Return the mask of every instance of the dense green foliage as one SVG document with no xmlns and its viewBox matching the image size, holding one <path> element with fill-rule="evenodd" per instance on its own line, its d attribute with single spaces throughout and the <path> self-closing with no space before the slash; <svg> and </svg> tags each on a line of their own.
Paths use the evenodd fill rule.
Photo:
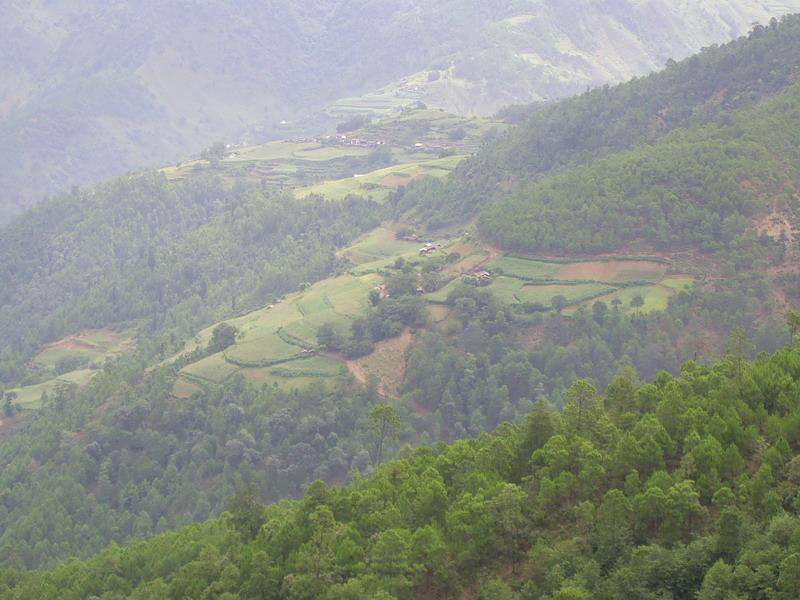
<svg viewBox="0 0 800 600">
<path fill-rule="evenodd" d="M 16 549 L 2 558 L 0 565 L 32 568 L 55 563 L 73 554 L 86 558 L 113 541 L 120 543 L 218 515 L 240 484 L 251 484 L 262 502 L 297 496 L 315 479 L 342 484 L 354 469 L 368 474 L 376 463 L 376 439 L 370 430 L 369 411 L 379 401 L 375 382 L 362 389 L 344 375 L 327 389 L 321 385 L 291 393 L 248 385 L 240 377 L 183 401 L 171 396 L 174 373 L 169 369 L 145 372 L 142 364 L 124 362 L 102 374 L 85 389 L 64 388 L 45 399 L 43 409 L 21 423 L 12 434 L 0 438 L 0 490 L 0 546 Z M 664 368 L 676 373 L 682 361 L 717 350 L 718 346 L 691 331 L 726 331 L 743 324 L 758 349 L 774 350 L 790 341 L 783 323 L 760 322 L 768 288 L 757 278 L 747 284 L 731 282 L 714 291 L 679 294 L 665 313 L 627 315 L 615 306 L 602 311 L 579 311 L 575 316 L 528 314 L 500 304 L 486 290 L 466 285 L 450 294 L 456 320 L 441 333 L 427 332 L 410 350 L 399 410 L 403 423 L 400 440 L 414 445 L 451 441 L 493 429 L 503 421 L 520 422 L 544 396 L 560 407 L 564 404 L 569 384 L 577 377 L 587 378 L 604 391 L 617 373 L 632 365 L 648 379 Z M 404 318 L 419 319 L 418 298 L 408 296 L 383 301 L 353 330 L 371 345 L 373 332 L 398 333 Z M 532 328 L 544 338 L 533 346 L 525 341 Z M 390 457 L 396 446 L 389 442 L 381 453 Z"/>
<path fill-rule="evenodd" d="M 39 206 L 3 229 L 0 244 L 0 382 L 11 383 L 24 375 L 26 361 L 46 343 L 84 328 L 125 324 L 137 326 L 155 355 L 175 352 L 178 342 L 223 317 L 260 306 L 306 282 L 325 278 L 341 266 L 333 252 L 378 223 L 380 212 L 376 204 L 356 199 L 333 203 L 314 197 L 294 201 L 287 195 L 243 189 L 228 190 L 217 180 L 202 178 L 170 184 L 158 173 L 125 178 Z"/>
<path fill-rule="evenodd" d="M 140 365 L 123 364 L 102 374 L 84 390 L 64 388 L 46 399 L 41 410 L 0 444 L 0 459 L 4 465 L 0 479 L 0 547 L 14 549 L 0 558 L 0 564 L 30 567 L 73 555 L 87 557 L 103 549 L 110 541 L 124 542 L 132 537 L 144 537 L 219 514 L 227 501 L 244 481 L 256 487 L 260 500 L 273 501 L 301 494 L 309 482 L 319 478 L 334 482 L 344 482 L 351 469 L 368 470 L 374 458 L 374 440 L 369 431 L 369 410 L 378 398 L 374 387 L 356 387 L 345 378 L 329 389 L 314 385 L 303 392 L 286 393 L 272 388 L 255 389 L 239 379 L 186 401 L 178 401 L 170 394 L 174 378 L 166 372 L 143 373 Z M 30 471 L 33 461 L 40 466 Z"/>
<path fill-rule="evenodd" d="M 796 210 L 793 195 L 800 177 L 800 86 L 795 85 L 782 95 L 749 110 L 729 115 L 719 124 L 669 135 L 659 144 L 621 153 L 540 181 L 485 209 L 479 228 L 490 239 L 512 250 L 562 254 L 613 251 L 636 243 L 660 250 L 677 251 L 688 246 L 707 252 L 724 251 L 728 260 L 756 237 L 752 224 L 755 216 L 769 208 L 792 212 Z"/>
<path fill-rule="evenodd" d="M 740 326 L 748 337 L 748 349 L 775 351 L 791 341 L 786 326 L 781 322 L 764 318 L 764 310 L 770 303 L 768 288 L 762 278 L 722 283 L 713 291 L 696 290 L 679 294 L 663 312 L 624 315 L 620 308 L 596 301 L 592 311 L 580 309 L 569 318 L 555 313 L 529 316 L 497 303 L 489 293 L 469 286 L 454 291 L 449 298 L 457 319 L 442 333 L 429 333 L 409 351 L 408 367 L 403 387 L 404 404 L 422 408 L 422 414 L 412 422 L 424 440 L 453 440 L 492 429 L 503 421 L 519 421 L 536 400 L 546 395 L 561 407 L 567 388 L 575 378 L 587 378 L 604 391 L 617 373 L 632 365 L 643 377 L 653 378 L 662 370 L 677 372 L 684 361 L 724 351 L 723 344 L 697 332 L 731 331 Z"/>
<path fill-rule="evenodd" d="M 748 363 L 734 352 L 713 368 L 687 362 L 678 378 L 662 373 L 651 383 L 640 384 L 629 370 L 615 379 L 605 399 L 585 380 L 576 380 L 568 389 L 563 415 L 539 403 L 521 426 L 504 425 L 496 432 L 454 444 L 405 452 L 401 458 L 378 469 L 372 478 L 333 488 L 320 482 L 312 485 L 303 500 L 261 508 L 245 488 L 230 505 L 229 516 L 124 548 L 113 548 L 87 562 L 71 561 L 51 572 L 4 571 L 0 577 L 0 597 L 12 599 L 127 598 L 421 598 L 469 592 L 482 598 L 746 598 L 787 599 L 796 597 L 800 559 L 800 383 L 800 351 L 796 347 Z"/>
<path fill-rule="evenodd" d="M 714 46 L 682 62 L 670 64 L 664 71 L 611 88 L 603 87 L 574 98 L 530 109 L 531 114 L 520 126 L 488 145 L 481 153 L 461 165 L 447 181 L 422 180 L 398 192 L 395 201 L 399 214 L 414 208 L 419 221 L 435 228 L 475 214 L 516 185 L 617 152 L 656 142 L 675 130 L 706 125 L 733 111 L 745 108 L 786 89 L 797 81 L 800 52 L 800 15 L 787 17 L 766 27 L 757 27 L 750 36 L 720 47 Z"/>
<path fill-rule="evenodd" d="M 383 270 L 385 288 L 371 290 L 369 312 L 354 321 L 348 336 L 320 323 L 319 344 L 358 357 L 407 327 L 422 330 L 409 350 L 395 414 L 380 402 L 377 381 L 358 387 L 348 375 L 292 393 L 232 377 L 185 400 L 173 397 L 176 366 L 153 366 L 202 328 L 349 267 L 335 252 L 386 216 L 375 202 L 351 198 L 335 203 L 224 185 L 204 176 L 170 184 L 159 173 L 129 177 L 43 205 L 2 230 L 0 240 L 0 383 L 35 382 L 54 373 L 28 370 L 28 362 L 44 343 L 84 328 L 112 325 L 136 329 L 138 354 L 110 364 L 85 389 L 62 388 L 44 398 L 42 410 L 11 422 L 0 439 L 0 548 L 0 568 L 50 568 L 71 555 L 86 558 L 112 542 L 122 543 L 219 515 L 239 487 L 229 519 L 187 529 L 126 550 L 115 549 L 88 565 L 72 562 L 49 575 L 4 572 L 0 585 L 17 586 L 21 598 L 73 592 L 76 598 L 144 585 L 136 597 L 320 597 L 322 588 L 332 598 L 422 596 L 468 589 L 484 598 L 610 597 L 641 584 L 640 598 L 679 597 L 724 584 L 735 565 L 738 585 L 779 590 L 795 521 L 771 519 L 783 511 L 798 512 L 786 482 L 797 482 L 788 453 L 798 449 L 797 350 L 745 366 L 752 349 L 773 351 L 790 342 L 789 329 L 773 317 L 779 308 L 800 302 L 799 278 L 790 270 L 774 277 L 774 268 L 794 250 L 778 239 L 754 235 L 753 218 L 769 208 L 790 214 L 798 177 L 798 88 L 788 89 L 797 65 L 784 59 L 800 38 L 795 18 L 729 46 L 713 49 L 662 74 L 541 109 L 521 129 L 491 143 L 442 189 L 431 183 L 413 184 L 393 200 L 398 213 L 414 207 L 434 225 L 469 217 L 494 198 L 498 180 L 521 180 L 506 200 L 485 210 L 479 228 L 493 240 L 521 250 L 572 253 L 613 250 L 635 242 L 668 251 L 691 249 L 690 260 L 671 263 L 710 277 L 674 296 L 664 312 L 644 314 L 602 301 L 562 315 L 566 304 L 505 306 L 483 287 L 460 285 L 445 298 L 450 312 L 441 325 L 427 318 L 422 292 L 438 289 L 453 264 L 442 255 L 416 270 L 402 258 Z M 373 471 L 402 444 L 427 445 L 479 435 L 505 422 L 520 424 L 531 411 L 530 429 L 509 424 L 495 436 L 418 452 L 413 458 Z M 210 339 L 184 360 L 193 360 L 236 343 L 236 329 L 218 325 Z M 733 330 L 728 360 L 711 369 L 690 362 L 680 380 L 671 380 L 686 360 L 718 354 Z M 733 520 L 753 548 L 714 545 Z M 272 507 L 266 531 L 259 504 L 307 494 L 306 501 Z M 354 471 L 375 477 L 336 491 L 310 482 L 344 483 Z M 55 373 L 84 364 L 55 361 Z M 552 148 L 525 152 L 533 138 Z M 763 572 L 761 551 L 774 562 L 771 573 Z M 639 386 L 631 368 L 656 383 Z M 774 97 L 756 108 L 745 108 L 764 96 Z M 594 390 L 609 394 L 605 409 Z M 104 574 L 107 563 L 127 566 Z M 563 417 L 543 408 L 548 399 Z M 665 126 L 651 127 L 658 113 Z"/>
</svg>

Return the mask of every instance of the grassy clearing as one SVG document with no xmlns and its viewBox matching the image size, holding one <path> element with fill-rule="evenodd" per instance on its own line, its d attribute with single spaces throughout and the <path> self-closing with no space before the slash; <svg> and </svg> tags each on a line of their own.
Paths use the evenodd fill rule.
<svg viewBox="0 0 800 600">
<path fill-rule="evenodd" d="M 600 284 L 561 285 L 557 284 L 549 285 L 531 285 L 527 284 L 522 286 L 517 295 L 522 302 L 538 302 L 543 304 L 549 306 L 553 297 L 561 295 L 565 297 L 569 303 L 575 303 L 598 297 L 614 291 L 613 287 Z"/>
<path fill-rule="evenodd" d="M 544 262 L 509 256 L 503 256 L 493 260 L 489 266 L 490 269 L 496 269 L 509 276 L 532 280 L 543 279 L 554 279 L 562 265 L 555 263 Z"/>
<path fill-rule="evenodd" d="M 421 243 L 396 240 L 394 232 L 382 227 L 368 234 L 339 254 L 357 265 L 390 259 L 410 253 L 417 253 Z"/>
<path fill-rule="evenodd" d="M 82 358 L 89 362 L 103 361 L 105 358 L 119 356 L 132 348 L 134 341 L 132 333 L 128 331 L 118 332 L 109 329 L 88 330 L 78 334 L 66 337 L 45 347 L 34 359 L 34 363 L 52 370 L 60 360 L 71 358 Z"/>
<path fill-rule="evenodd" d="M 60 376 L 42 383 L 8 390 L 17 394 L 16 405 L 25 409 L 38 409 L 41 405 L 41 395 L 46 392 L 49 394 L 55 392 L 59 386 L 68 385 L 75 385 L 82 386 L 88 384 L 97 371 L 89 369 L 80 369 Z"/>
</svg>

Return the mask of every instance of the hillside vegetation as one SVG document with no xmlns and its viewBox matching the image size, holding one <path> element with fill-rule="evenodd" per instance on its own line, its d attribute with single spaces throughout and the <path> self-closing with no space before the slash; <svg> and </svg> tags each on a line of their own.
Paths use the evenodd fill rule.
<svg viewBox="0 0 800 600">
<path fill-rule="evenodd" d="M 29 362 L 46 346 L 88 328 L 120 328 L 150 340 L 138 348 L 150 356 L 168 356 L 197 331 L 225 317 L 260 308 L 305 283 L 311 283 L 343 269 L 347 263 L 334 255 L 350 241 L 377 225 L 386 212 L 371 200 L 382 202 L 395 188 L 427 173 L 447 174 L 467 153 L 475 152 L 486 132 L 505 126 L 495 120 L 458 118 L 443 112 L 415 109 L 377 123 L 363 123 L 345 136 L 321 136 L 313 140 L 275 142 L 151 172 L 128 176 L 48 202 L 11 222 L 0 237 L 0 308 L 0 382 L 7 385 L 55 383 L 54 363 Z M 295 202 L 287 189 L 311 185 L 294 192 L 301 199 Z"/>
<path fill-rule="evenodd" d="M 728 259 L 757 232 L 754 226 L 755 218 L 773 210 L 790 215 L 792 222 L 800 217 L 797 197 L 800 174 L 800 85 L 795 85 L 779 97 L 748 110 L 729 115 L 719 124 L 674 133 L 657 144 L 621 153 L 537 182 L 485 209 L 478 227 L 487 238 L 510 250 L 554 254 L 611 252 L 634 246 L 672 252 L 689 247 L 712 253 L 724 251 Z"/>
<path fill-rule="evenodd" d="M 794 15 L 755 30 L 747 37 L 723 46 L 708 48 L 687 60 L 671 65 L 663 71 L 612 88 L 604 87 L 560 102 L 528 108 L 506 116 L 521 120 L 520 125 L 487 147 L 479 155 L 462 163 L 447 181 L 426 180 L 410 185 L 395 198 L 398 214 L 414 209 L 415 220 L 434 228 L 478 214 L 482 208 L 516 188 L 554 172 L 588 163 L 597 158 L 657 142 L 676 130 L 707 125 L 721 119 L 732 111 L 743 109 L 788 89 L 800 78 L 800 16 Z"/>
<path fill-rule="evenodd" d="M 580 396 L 597 408 L 596 397 L 637 388 L 636 375 L 656 383 L 635 393 L 633 416 L 625 416 L 608 400 L 608 438 L 556 423 L 552 432 L 594 442 L 586 460 L 603 474 L 586 487 L 546 506 L 569 537 L 576 523 L 600 521 L 602 496 L 630 475 L 610 470 L 615 456 L 639 456 L 626 445 L 639 426 L 656 418 L 670 435 L 662 457 L 625 495 L 632 504 L 655 469 L 670 472 L 655 485 L 668 495 L 674 484 L 693 479 L 709 518 L 679 537 L 629 521 L 634 533 L 612 555 L 622 568 L 641 555 L 632 546 L 661 544 L 679 566 L 715 528 L 714 480 L 701 480 L 691 427 L 736 447 L 746 464 L 728 484 L 753 531 L 767 529 L 767 516 L 757 512 L 745 480 L 761 469 L 768 448 L 794 448 L 794 350 L 745 368 L 743 360 L 788 345 L 798 321 L 784 315 L 800 305 L 796 228 L 797 96 L 797 19 L 787 19 L 726 47 L 709 50 L 656 76 L 530 111 L 528 123 L 505 134 L 485 120 L 469 122 L 419 108 L 379 124 L 355 120 L 354 136 L 393 130 L 392 166 L 438 162 L 435 152 L 402 159 L 394 151 L 452 139 L 477 152 L 444 181 L 419 178 L 392 195 L 402 177 L 371 170 L 365 178 L 327 179 L 378 151 L 313 141 L 248 147 L 236 157 L 209 153 L 204 160 L 128 177 L 43 204 L 3 229 L 0 238 L 0 376 L 5 388 L 0 437 L 0 535 L 0 567 L 53 568 L 72 555 L 87 559 L 112 543 L 125 543 L 219 515 L 242 484 L 251 484 L 250 500 L 271 502 L 315 492 L 314 480 L 343 484 L 357 471 L 368 478 L 405 445 L 435 447 L 521 421 L 545 400 L 559 410 Z M 393 584 L 369 578 L 374 529 L 359 530 L 347 575 L 283 586 L 299 563 L 326 566 L 328 558 L 299 559 L 288 541 L 283 559 L 259 546 L 273 562 L 278 595 L 314 596 L 319 586 L 365 576 L 340 596 L 435 595 L 412 568 Z M 480 519 L 468 513 L 465 537 L 449 537 L 458 518 L 440 520 L 447 564 L 465 595 L 494 597 L 507 591 L 480 592 L 483 567 L 515 589 L 523 587 L 513 563 L 496 540 L 469 551 Z M 569 582 L 580 566 L 549 567 L 525 593 L 532 597 L 556 596 L 567 585 L 614 597 L 606 585 L 618 565 L 604 561 L 591 525 L 575 556 L 585 557 L 586 577 Z M 572 486 L 570 475 L 534 464 L 497 472 L 524 492 L 526 512 L 539 502 L 539 484 Z M 540 527 L 541 512 L 525 514 L 521 531 L 535 531 L 522 548 L 555 547 L 567 538 Z M 232 582 L 249 569 L 237 560 L 248 553 L 219 521 L 212 526 L 240 552 L 225 572 Z M 282 168 L 293 185 L 313 184 L 334 199 L 279 189 Z M 385 498 L 393 529 L 410 529 L 407 506 L 390 507 L 394 492 Z M 704 573 L 675 579 L 674 597 L 700 587 Z M 724 431 L 706 404 L 724 420 L 735 407 L 744 433 Z M 576 500 L 592 502 L 596 512 L 559 512 Z M 659 113 L 680 115 L 655 133 L 649 129 Z M 296 171 L 314 161 L 320 168 L 303 183 Z M 715 369 L 695 365 L 723 354 L 730 358 Z M 468 484 L 492 497 L 480 472 Z M 445 479 L 447 505 L 463 491 Z M 558 237 L 538 227 L 540 214 L 551 220 Z M 552 131 L 537 151 L 531 131 Z M 784 388 L 767 388 L 764 364 Z M 386 189 L 359 187 L 379 176 Z M 691 359 L 681 383 L 669 383 Z M 584 230 L 572 226 L 575 213 L 585 220 Z M 156 582 L 151 597 L 170 595 Z M 175 588 L 175 597 L 203 593 Z M 759 382 L 753 393 L 743 371 Z M 572 447 L 558 456 L 582 457 Z M 582 135 L 588 122 L 597 135 Z M 795 510 L 782 494 L 783 510 Z M 583 468 L 568 469 L 579 480 Z"/>
<path fill-rule="evenodd" d="M 354 198 L 341 203 L 312 198 L 295 201 L 290 195 L 238 187 L 231 189 L 212 176 L 172 184 L 161 174 L 144 174 L 117 180 L 85 192 L 77 193 L 35 209 L 19 219 L 0 236 L 0 276 L 5 284 L 0 289 L 0 346 L 0 382 L 13 383 L 28 375 L 27 363 L 45 344 L 85 329 L 119 325 L 134 326 L 147 335 L 147 343 L 140 346 L 151 355 L 169 354 L 178 344 L 202 327 L 232 313 L 262 305 L 308 281 L 314 281 L 333 273 L 337 266 L 336 250 L 379 223 L 374 202 Z"/>
<path fill-rule="evenodd" d="M 121 598 L 427 598 L 438 597 L 510 599 L 664 598 L 795 598 L 800 581 L 800 461 L 800 350 L 793 348 L 747 363 L 736 352 L 711 368 L 687 362 L 678 378 L 662 373 L 653 382 L 639 383 L 630 371 L 614 380 L 605 398 L 583 379 L 571 384 L 562 415 L 540 402 L 522 425 L 504 425 L 496 432 L 447 446 L 404 451 L 402 457 L 379 468 L 372 478 L 338 488 L 315 482 L 302 500 L 263 507 L 246 487 L 232 499 L 226 516 L 123 548 L 111 548 L 88 562 L 71 561 L 51 572 L 0 571 L 0 597 L 20 599 Z"/>
<path fill-rule="evenodd" d="M 222 139 L 237 141 L 248 132 L 259 141 L 288 129 L 312 134 L 352 113 L 381 114 L 418 100 L 465 114 L 488 114 L 506 104 L 570 95 L 596 84 L 622 80 L 660 67 L 670 58 L 680 59 L 710 43 L 725 42 L 745 32 L 755 20 L 763 23 L 800 6 L 796 0 L 717 0 L 701 3 L 650 2 L 645 6 L 629 0 L 612 4 L 593 2 L 546 3 L 512 0 L 490 4 L 476 0 L 347 2 L 279 0 L 271 3 L 126 1 L 112 3 L 94 0 L 79 4 L 41 1 L 5 3 L 0 31 L 0 184 L 0 219 L 48 196 L 135 169 L 180 159 Z M 329 112 L 307 116 L 341 99 Z"/>
</svg>

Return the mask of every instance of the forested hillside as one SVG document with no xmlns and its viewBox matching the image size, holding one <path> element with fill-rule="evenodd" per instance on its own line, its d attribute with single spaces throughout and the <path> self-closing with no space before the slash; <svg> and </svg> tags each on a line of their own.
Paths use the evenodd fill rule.
<svg viewBox="0 0 800 600">
<path fill-rule="evenodd" d="M 560 255 L 612 252 L 631 247 L 670 252 L 692 247 L 708 253 L 724 253 L 724 261 L 735 261 L 736 252 L 759 234 L 753 225 L 757 217 L 772 212 L 787 214 L 793 223 L 800 219 L 797 197 L 800 178 L 800 85 L 795 85 L 783 94 L 752 109 L 727 114 L 720 123 L 693 130 L 675 132 L 654 145 L 644 145 L 635 150 L 614 155 L 528 186 L 485 209 L 478 226 L 484 235 L 508 250 Z"/>
<path fill-rule="evenodd" d="M 798 0 L 715 0 L 701 3 L 649 2 L 536 2 L 516 0 L 489 3 L 472 0 L 351 2 L 313 1 L 164 3 L 153 0 L 109 3 L 98 0 L 75 3 L 5 1 L 0 26 L 0 184 L 0 219 L 44 197 L 135 169 L 181 159 L 219 140 L 237 141 L 251 129 L 259 135 L 280 135 L 282 121 L 330 124 L 326 115 L 308 116 L 341 98 L 332 114 L 365 113 L 419 100 L 466 114 L 489 114 L 503 105 L 574 94 L 589 86 L 618 81 L 662 67 L 669 58 L 680 59 L 706 45 L 734 39 L 752 25 L 800 8 Z"/>
<path fill-rule="evenodd" d="M 484 598 L 488 599 L 745 598 L 789 599 L 797 596 L 800 572 L 800 350 L 796 347 L 747 362 L 735 347 L 720 363 L 709 367 L 687 362 L 677 378 L 664 372 L 645 384 L 629 371 L 615 379 L 604 397 L 585 379 L 572 382 L 561 414 L 541 400 L 521 425 L 504 424 L 495 432 L 453 444 L 403 451 L 398 459 L 380 467 L 368 481 L 360 478 L 341 488 L 315 482 L 301 500 L 262 507 L 249 488 L 240 489 L 223 517 L 122 548 L 115 547 L 86 562 L 71 561 L 50 572 L 0 570 L 0 597 L 12 599 L 154 598 Z M 392 421 L 383 407 L 374 413 Z M 378 448 L 384 437 L 378 435 L 371 440 Z"/>
<path fill-rule="evenodd" d="M 800 79 L 800 16 L 795 15 L 753 30 L 748 37 L 724 46 L 708 48 L 687 60 L 671 65 L 664 71 L 614 87 L 604 87 L 576 97 L 543 106 L 535 106 L 506 115 L 521 121 L 519 126 L 491 144 L 475 157 L 461 164 L 452 177 L 445 181 L 426 180 L 409 185 L 397 195 L 396 202 L 399 214 L 414 208 L 417 221 L 434 228 L 477 214 L 482 208 L 516 188 L 551 173 L 585 164 L 599 157 L 657 142 L 675 130 L 703 126 L 715 122 L 725 126 L 730 112 L 748 107 L 786 90 Z"/>
<path fill-rule="evenodd" d="M 265 304 L 304 283 L 325 277 L 337 269 L 335 250 L 379 223 L 375 203 L 358 199 L 332 203 L 316 197 L 295 201 L 290 195 L 226 186 L 212 176 L 196 178 L 183 183 L 169 183 L 162 174 L 145 174 L 124 178 L 50 202 L 18 219 L 0 238 L 0 305 L 4 306 L 0 316 L 0 381 L 11 384 L 24 375 L 26 363 L 43 344 L 82 329 L 128 324 L 139 328 L 152 356 L 172 351 L 178 343 L 205 325 L 239 310 Z"/>
<path fill-rule="evenodd" d="M 42 204 L 3 229 L 0 238 L 0 376 L 4 399 L 0 429 L 0 547 L 15 549 L 0 556 L 0 567 L 52 567 L 70 556 L 89 557 L 112 542 L 123 543 L 219 515 L 238 488 L 247 483 L 262 502 L 301 496 L 314 479 L 343 484 L 355 470 L 367 476 L 402 447 L 451 442 L 492 430 L 504 422 L 519 423 L 544 399 L 560 410 L 574 395 L 573 380 L 587 378 L 599 393 L 638 385 L 633 370 L 660 386 L 688 360 L 702 361 L 726 352 L 738 360 L 781 348 L 791 340 L 784 313 L 800 305 L 796 239 L 798 18 L 790 18 L 725 47 L 708 50 L 655 76 L 524 112 L 528 120 L 505 135 L 488 122 L 470 123 L 433 111 L 407 112 L 387 123 L 361 124 L 357 136 L 381 140 L 390 128 L 402 142 L 375 149 L 337 146 L 318 140 L 249 148 L 236 157 L 215 156 L 158 172 L 128 176 Z M 337 199 L 279 190 L 267 178 L 316 166 L 315 177 L 375 163 L 367 177 L 318 182 L 310 189 Z M 427 162 L 448 161 L 448 141 L 464 151 L 488 131 L 484 146 L 443 184 L 421 177 Z M 754 407 L 742 420 L 777 445 L 776 423 Z M 664 468 L 692 480 L 682 469 L 685 428 L 673 437 L 676 449 L 664 455 Z M 638 422 L 614 416 L 606 453 Z M 695 392 L 704 397 L 728 367 L 697 367 L 706 382 Z M 738 449 L 757 468 L 766 445 L 749 441 Z M 372 597 L 382 582 L 351 584 L 356 597 Z M 538 582 L 532 597 L 556 594 L 562 582 Z M 465 590 L 477 563 L 457 566 Z M 424 230 L 456 223 L 438 239 Z M 574 583 L 596 593 L 601 589 L 589 580 Z M 706 424 L 691 407 L 685 420 Z M 515 588 L 519 580 L 495 569 Z M 477 231 L 468 223 L 481 210 Z M 499 250 L 539 255 L 511 256 Z"/>
</svg>

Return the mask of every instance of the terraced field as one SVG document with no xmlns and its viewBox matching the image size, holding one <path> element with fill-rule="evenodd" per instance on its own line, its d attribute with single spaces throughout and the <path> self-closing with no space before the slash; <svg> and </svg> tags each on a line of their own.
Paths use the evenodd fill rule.
<svg viewBox="0 0 800 600">
<path fill-rule="evenodd" d="M 51 369 L 56 367 L 57 363 L 66 359 L 83 359 L 89 362 L 101 361 L 108 357 L 119 356 L 133 347 L 133 336 L 131 332 L 118 332 L 107 329 L 89 330 L 76 335 L 66 337 L 45 347 L 34 359 L 35 364 Z"/>
<path fill-rule="evenodd" d="M 572 312 L 582 304 L 589 305 L 598 299 L 609 303 L 619 300 L 621 309 L 647 312 L 666 309 L 669 297 L 691 286 L 695 279 L 685 275 L 668 275 L 670 265 L 666 261 L 631 257 L 575 261 L 502 256 L 490 261 L 485 268 L 494 275 L 490 284 L 484 288 L 492 293 L 502 302 L 510 304 L 533 303 L 549 308 L 555 296 L 562 296 L 570 308 L 567 312 Z M 449 293 L 461 284 L 460 278 L 455 278 L 437 292 L 425 296 L 429 301 L 435 303 L 444 303 Z M 641 296 L 642 306 L 633 300 Z"/>
<path fill-rule="evenodd" d="M 340 199 L 350 194 L 368 195 L 379 201 L 385 199 L 390 192 L 418 177 L 425 176 L 444 177 L 465 157 L 476 151 L 483 136 L 492 129 L 499 130 L 507 127 L 504 123 L 488 119 L 458 117 L 443 111 L 408 109 L 409 101 L 393 98 L 384 107 L 374 111 L 371 98 L 361 98 L 351 107 L 344 100 L 338 117 L 346 120 L 354 114 L 369 115 L 383 119 L 346 134 L 344 138 L 333 135 L 316 138 L 279 141 L 254 146 L 230 148 L 226 156 L 214 165 L 205 160 L 191 160 L 161 170 L 168 179 L 178 180 L 210 172 L 232 184 L 244 181 L 276 188 L 297 190 L 297 195 L 320 194 L 333 199 Z M 382 155 L 374 161 L 374 153 Z M 443 152 L 450 155 L 442 158 Z"/>
<path fill-rule="evenodd" d="M 465 156 L 451 156 L 445 158 L 426 161 L 401 164 L 374 171 L 364 175 L 356 175 L 347 178 L 325 182 L 311 186 L 299 188 L 296 193 L 300 196 L 311 194 L 318 194 L 333 200 L 340 200 L 350 195 L 358 195 L 370 197 L 377 201 L 385 201 L 390 193 L 420 177 L 429 176 L 441 178 L 447 176 Z"/>
<path fill-rule="evenodd" d="M 533 281 L 543 280 L 552 281 L 591 281 L 615 284 L 623 284 L 635 282 L 645 282 L 656 283 L 663 279 L 668 269 L 668 264 L 651 260 L 631 259 L 622 260 L 618 259 L 582 261 L 552 261 L 531 259 L 509 256 L 502 256 L 491 263 L 491 268 L 510 276 Z"/>
<path fill-rule="evenodd" d="M 34 409 L 39 407 L 42 393 L 53 393 L 59 386 L 68 385 L 85 386 L 92 378 L 105 360 L 121 356 L 133 348 L 135 342 L 132 331 L 115 331 L 108 329 L 86 331 L 66 337 L 45 347 L 32 361 L 33 367 L 49 379 L 41 383 L 11 389 L 17 396 L 15 404 L 24 409 Z"/>
<path fill-rule="evenodd" d="M 446 283 L 440 289 L 424 296 L 429 301 L 431 327 L 447 327 L 450 310 L 444 305 L 450 292 L 485 270 L 491 272 L 491 282 L 481 288 L 495 295 L 501 302 L 509 304 L 538 304 L 541 310 L 550 310 L 555 296 L 564 297 L 568 314 L 599 299 L 627 311 L 645 312 L 664 309 L 671 296 L 690 286 L 694 280 L 687 275 L 669 274 L 670 265 L 666 261 L 631 257 L 575 261 L 502 256 L 469 238 L 431 241 L 436 249 L 428 255 L 420 256 L 419 250 L 427 242 L 399 240 L 393 226 L 387 225 L 370 232 L 339 254 L 354 264 L 351 274 L 328 279 L 286 297 L 276 304 L 227 321 L 238 330 L 236 342 L 224 351 L 206 357 L 183 368 L 174 390 L 175 397 L 187 398 L 206 387 L 221 383 L 238 374 L 255 383 L 293 388 L 307 385 L 313 381 L 334 377 L 348 369 L 357 377 L 365 379 L 371 374 L 379 375 L 385 394 L 396 395 L 402 383 L 405 353 L 413 337 L 409 330 L 399 337 L 379 343 L 372 354 L 347 364 L 341 357 L 316 354 L 318 330 L 322 325 L 330 324 L 345 336 L 354 318 L 367 312 L 369 292 L 381 286 L 386 270 L 391 269 L 399 257 L 417 269 L 427 260 L 440 260 L 443 267 L 439 272 Z M 207 347 L 213 331 L 211 327 L 199 333 L 185 348 L 184 352 Z"/>
<path fill-rule="evenodd" d="M 187 397 L 200 386 L 219 384 L 239 373 L 252 382 L 296 386 L 316 378 L 333 377 L 341 371 L 342 363 L 331 358 L 315 354 L 313 349 L 317 346 L 317 332 L 320 326 L 330 323 L 343 334 L 347 331 L 353 318 L 366 312 L 369 292 L 380 282 L 379 276 L 369 274 L 360 276 L 348 275 L 324 280 L 303 291 L 292 294 L 277 304 L 226 322 L 238 329 L 237 342 L 225 350 L 192 363 L 181 370 L 181 378 L 173 393 L 179 397 Z M 184 353 L 207 345 L 213 333 L 213 327 L 203 331 L 185 347 Z"/>
</svg>

